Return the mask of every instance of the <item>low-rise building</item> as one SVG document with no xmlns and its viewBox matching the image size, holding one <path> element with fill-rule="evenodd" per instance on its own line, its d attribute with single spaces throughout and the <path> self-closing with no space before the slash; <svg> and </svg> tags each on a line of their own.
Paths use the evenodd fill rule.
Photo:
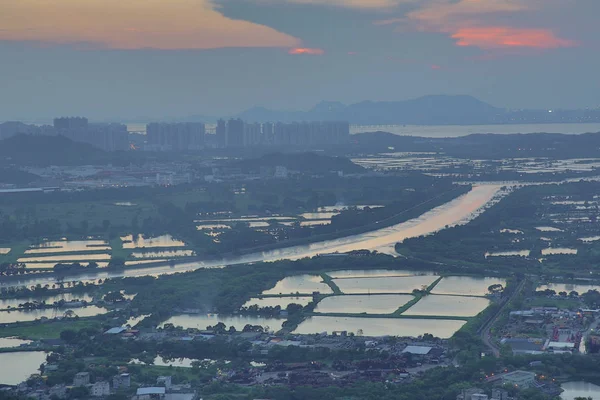
<svg viewBox="0 0 600 400">
<path fill-rule="evenodd" d="M 457 396 L 456 400 L 474 400 L 472 396 L 479 395 L 485 395 L 483 390 L 478 388 L 468 388 L 470 389 L 465 389 L 460 392 Z"/>
<path fill-rule="evenodd" d="M 60 399 L 65 399 L 67 396 L 67 387 L 64 385 L 55 385 L 49 388 L 49 396 L 52 397 L 56 397 Z"/>
<path fill-rule="evenodd" d="M 516 371 L 510 372 L 502 375 L 501 377 L 503 384 L 507 384 L 512 385 L 516 387 L 523 388 L 528 388 L 534 386 L 535 382 L 536 374 L 532 372 L 518 370 Z"/>
<path fill-rule="evenodd" d="M 75 375 L 73 382 L 73 386 L 85 386 L 89 384 L 90 382 L 90 374 L 87 372 L 80 372 Z"/>
<path fill-rule="evenodd" d="M 171 388 L 172 384 L 172 377 L 170 376 L 159 376 L 156 382 L 157 386 L 161 386 L 166 388 L 167 390 Z"/>
<path fill-rule="evenodd" d="M 116 390 L 124 388 L 129 388 L 131 385 L 131 381 L 130 374 L 126 373 L 122 373 L 124 374 L 117 375 L 113 377 L 113 388 Z"/>
<path fill-rule="evenodd" d="M 135 400 L 161 400 L 165 398 L 166 392 L 165 387 L 147 387 L 143 388 L 138 388 L 136 393 Z"/>
<path fill-rule="evenodd" d="M 93 397 L 101 397 L 110 395 L 110 386 L 108 382 L 106 381 L 101 381 L 93 384 L 90 389 L 90 395 Z"/>
</svg>

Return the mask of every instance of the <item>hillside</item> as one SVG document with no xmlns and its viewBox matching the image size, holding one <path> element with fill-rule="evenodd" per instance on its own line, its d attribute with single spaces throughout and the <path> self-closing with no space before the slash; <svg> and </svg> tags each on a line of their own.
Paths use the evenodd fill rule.
<svg viewBox="0 0 600 400">
<path fill-rule="evenodd" d="M 258 170 L 262 167 L 271 168 L 278 166 L 283 166 L 292 171 L 298 171 L 303 173 L 318 174 L 324 174 L 332 172 L 342 171 L 346 174 L 353 173 L 360 173 L 365 172 L 365 169 L 355 164 L 347 158 L 326 156 L 313 153 L 273 153 L 258 158 L 242 160 L 237 165 L 247 171 Z"/>
<path fill-rule="evenodd" d="M 464 95 L 451 96 L 438 95 L 434 96 L 426 96 L 410 100 L 381 102 L 366 101 L 350 105 L 345 105 L 338 102 L 321 102 L 307 112 L 281 111 L 276 111 L 258 107 L 245 111 L 237 116 L 249 121 L 306 121 L 339 120 L 348 121 L 352 124 L 409 124 L 414 125 L 427 124 L 438 125 L 436 124 L 492 123 L 497 116 L 502 114 L 503 110 L 496 108 L 473 97 Z"/>
<path fill-rule="evenodd" d="M 46 136 L 42 135 L 38 136 L 20 134 L 0 141 L 0 163 L 4 165 L 14 164 L 19 165 L 76 165 L 91 164 L 105 158 L 105 152 L 88 144 L 76 142 L 62 136 Z"/>
<path fill-rule="evenodd" d="M 400 136 L 385 132 L 354 134 L 351 147 L 353 152 L 388 152 L 391 146 L 395 151 L 410 152 L 437 152 L 457 157 L 478 159 L 483 158 L 494 159 L 516 157 L 553 157 L 558 158 L 597 157 L 600 150 L 600 133 L 590 133 L 579 135 L 553 134 L 545 133 L 521 134 L 477 134 L 454 138 L 428 138 L 408 136 Z"/>
</svg>

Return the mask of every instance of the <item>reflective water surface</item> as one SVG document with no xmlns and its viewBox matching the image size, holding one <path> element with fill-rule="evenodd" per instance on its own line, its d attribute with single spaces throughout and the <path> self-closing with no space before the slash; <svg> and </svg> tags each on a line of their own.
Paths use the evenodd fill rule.
<svg viewBox="0 0 600 400">
<path fill-rule="evenodd" d="M 462 295 L 483 296 L 489 293 L 488 289 L 490 285 L 500 284 L 506 287 L 506 280 L 499 278 L 489 278 L 457 276 L 452 276 L 450 277 L 444 277 L 435 287 L 432 291 L 432 293 L 439 294 Z"/>
<path fill-rule="evenodd" d="M 110 247 L 106 241 L 102 240 L 80 240 L 74 241 L 63 240 L 59 241 L 47 241 L 36 245 L 32 245 L 29 249 L 25 251 L 25 254 L 54 253 L 63 253 L 65 252 L 110 250 Z"/>
<path fill-rule="evenodd" d="M 277 295 L 278 294 L 294 294 L 298 293 L 303 294 L 311 294 L 314 292 L 319 292 L 325 294 L 332 293 L 331 288 L 326 284 L 322 282 L 322 277 L 315 275 L 298 275 L 296 276 L 287 277 L 280 281 L 271 289 L 264 291 L 263 294 Z"/>
<path fill-rule="evenodd" d="M 0 384 L 11 385 L 16 385 L 25 380 L 31 375 L 38 372 L 40 366 L 45 362 L 46 356 L 46 352 L 37 351 L 32 352 L 0 353 Z"/>
<path fill-rule="evenodd" d="M 541 251 L 542 255 L 573 255 L 578 253 L 578 250 L 573 248 L 546 248 Z"/>
<path fill-rule="evenodd" d="M 300 334 L 313 334 L 325 332 L 345 331 L 366 336 L 388 336 L 415 337 L 428 333 L 440 338 L 449 338 L 464 325 L 467 321 L 451 320 L 417 319 L 341 317 L 313 316 L 302 322 L 294 332 Z"/>
<path fill-rule="evenodd" d="M 540 286 L 535 290 L 541 291 L 549 289 L 553 290 L 557 293 L 564 292 L 570 293 L 571 291 L 575 291 L 581 294 L 586 292 L 590 290 L 596 290 L 600 291 L 600 285 L 596 285 L 592 284 L 589 285 L 583 284 L 559 283 L 548 283 L 550 284 Z"/>
<path fill-rule="evenodd" d="M 364 294 L 387 293 L 410 293 L 416 289 L 420 290 L 426 288 L 434 282 L 439 277 L 427 275 L 421 276 L 391 277 L 361 278 L 335 279 L 334 281 L 343 293 L 350 294 Z"/>
<path fill-rule="evenodd" d="M 560 397 L 564 400 L 573 400 L 578 397 L 585 398 L 591 397 L 594 400 L 600 400 L 600 386 L 596 385 L 586 382 L 570 382 L 561 384 L 561 388 L 564 390 Z"/>
<path fill-rule="evenodd" d="M 464 317 L 474 317 L 490 305 L 490 300 L 483 298 L 464 297 L 458 296 L 434 295 L 430 295 L 423 298 L 403 313 L 403 315 L 414 316 L 441 316 Z"/>
<path fill-rule="evenodd" d="M 49 319 L 56 318 L 62 318 L 67 310 L 68 309 L 60 309 L 46 308 L 48 309 L 30 310 L 6 311 L 0 312 L 0 323 L 10 323 L 32 321 L 44 317 Z M 78 317 L 90 317 L 106 313 L 107 309 L 95 306 L 89 306 L 85 307 L 71 309 Z"/>
<path fill-rule="evenodd" d="M 19 339 L 17 338 L 0 338 L 0 348 L 16 348 L 22 345 L 26 345 L 32 343 L 32 341 Z"/>
<path fill-rule="evenodd" d="M 99 274 L 75 277 L 79 280 L 88 280 L 103 279 L 110 277 L 156 275 L 190 271 L 200 268 L 211 268 L 237 264 L 265 261 L 274 261 L 282 259 L 295 259 L 314 256 L 318 254 L 332 252 L 343 252 L 362 249 L 379 250 L 393 252 L 394 244 L 407 238 L 433 233 L 447 226 L 468 222 L 477 211 L 490 202 L 499 191 L 502 186 L 497 184 L 475 186 L 470 192 L 437 208 L 425 213 L 419 217 L 400 224 L 358 235 L 354 235 L 339 239 L 325 241 L 308 245 L 294 246 L 271 251 L 251 254 L 245 256 L 228 258 L 222 261 L 206 261 L 177 263 L 174 267 L 168 266 L 147 268 L 128 269 L 124 271 L 104 271 Z M 2 286 L 13 286 L 43 284 L 56 282 L 56 277 L 47 276 L 22 281 L 16 280 L 1 283 Z"/>
<path fill-rule="evenodd" d="M 390 314 L 415 298 L 411 295 L 353 295 L 351 296 L 333 296 L 327 297 L 320 301 L 313 312 L 320 313 L 335 313 L 358 314 L 362 313 L 373 314 Z"/>
<path fill-rule="evenodd" d="M 17 308 L 19 304 L 23 304 L 29 302 L 44 302 L 47 304 L 52 304 L 61 300 L 63 300 L 67 302 L 77 300 L 86 301 L 88 302 L 92 301 L 92 296 L 88 294 L 84 293 L 63 293 L 61 294 L 48 296 L 36 297 L 18 298 L 4 299 L 0 299 L 0 309 Z"/>
</svg>

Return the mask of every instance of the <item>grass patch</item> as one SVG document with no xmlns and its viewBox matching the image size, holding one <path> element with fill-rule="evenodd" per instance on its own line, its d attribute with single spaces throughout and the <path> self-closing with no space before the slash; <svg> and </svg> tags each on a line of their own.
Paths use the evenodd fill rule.
<svg viewBox="0 0 600 400">
<path fill-rule="evenodd" d="M 0 263 L 15 263 L 17 259 L 21 257 L 30 245 L 30 241 L 23 241 L 7 244 L 0 244 L 0 247 L 8 247 L 12 249 L 8 254 L 0 255 Z"/>
<path fill-rule="evenodd" d="M 416 297 L 401 307 L 392 314 L 395 316 L 399 316 L 420 301 L 423 297 L 421 294 L 414 296 Z"/>
<path fill-rule="evenodd" d="M 120 258 L 124 260 L 125 260 L 129 257 L 130 253 L 130 251 L 123 248 L 123 243 L 120 237 L 118 236 L 109 241 L 109 244 L 112 250 L 112 258 Z"/>
<path fill-rule="evenodd" d="M 575 299 L 548 298 L 548 297 L 533 297 L 528 303 L 529 306 L 534 307 L 555 307 L 563 309 L 576 309 L 581 307 L 581 304 L 579 300 Z"/>
<path fill-rule="evenodd" d="M 323 282 L 327 284 L 332 290 L 334 294 L 339 295 L 343 294 L 343 293 L 330 276 L 324 273 L 320 275 L 323 280 Z"/>
<path fill-rule="evenodd" d="M 441 276 L 430 285 L 426 288 L 427 293 L 431 293 L 431 292 L 439 283 L 439 282 L 445 277 Z"/>
<path fill-rule="evenodd" d="M 88 318 L 81 318 L 76 320 L 60 321 L 41 323 L 25 323 L 7 327 L 0 329 L 0 337 L 18 337 L 24 339 L 34 340 L 45 339 L 54 339 L 59 338 L 61 332 L 68 329 L 73 330 L 79 330 L 85 328 L 93 327 L 97 328 L 101 325 L 97 320 Z"/>
</svg>

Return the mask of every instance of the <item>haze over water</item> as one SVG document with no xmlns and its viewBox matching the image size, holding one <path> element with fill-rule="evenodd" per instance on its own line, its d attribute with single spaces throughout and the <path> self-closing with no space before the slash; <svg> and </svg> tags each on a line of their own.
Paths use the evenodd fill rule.
<svg viewBox="0 0 600 400">
<path fill-rule="evenodd" d="M 358 125 L 351 126 L 350 130 L 351 134 L 380 131 L 387 132 L 402 136 L 413 136 L 433 138 L 458 137 L 474 134 L 483 134 L 487 133 L 496 134 L 510 134 L 549 133 L 572 134 L 595 133 L 600 131 L 600 123 L 568 123 L 564 124 L 509 124 L 487 125 L 442 125 L 438 126 L 430 125 L 372 125 L 368 126 Z"/>
</svg>

